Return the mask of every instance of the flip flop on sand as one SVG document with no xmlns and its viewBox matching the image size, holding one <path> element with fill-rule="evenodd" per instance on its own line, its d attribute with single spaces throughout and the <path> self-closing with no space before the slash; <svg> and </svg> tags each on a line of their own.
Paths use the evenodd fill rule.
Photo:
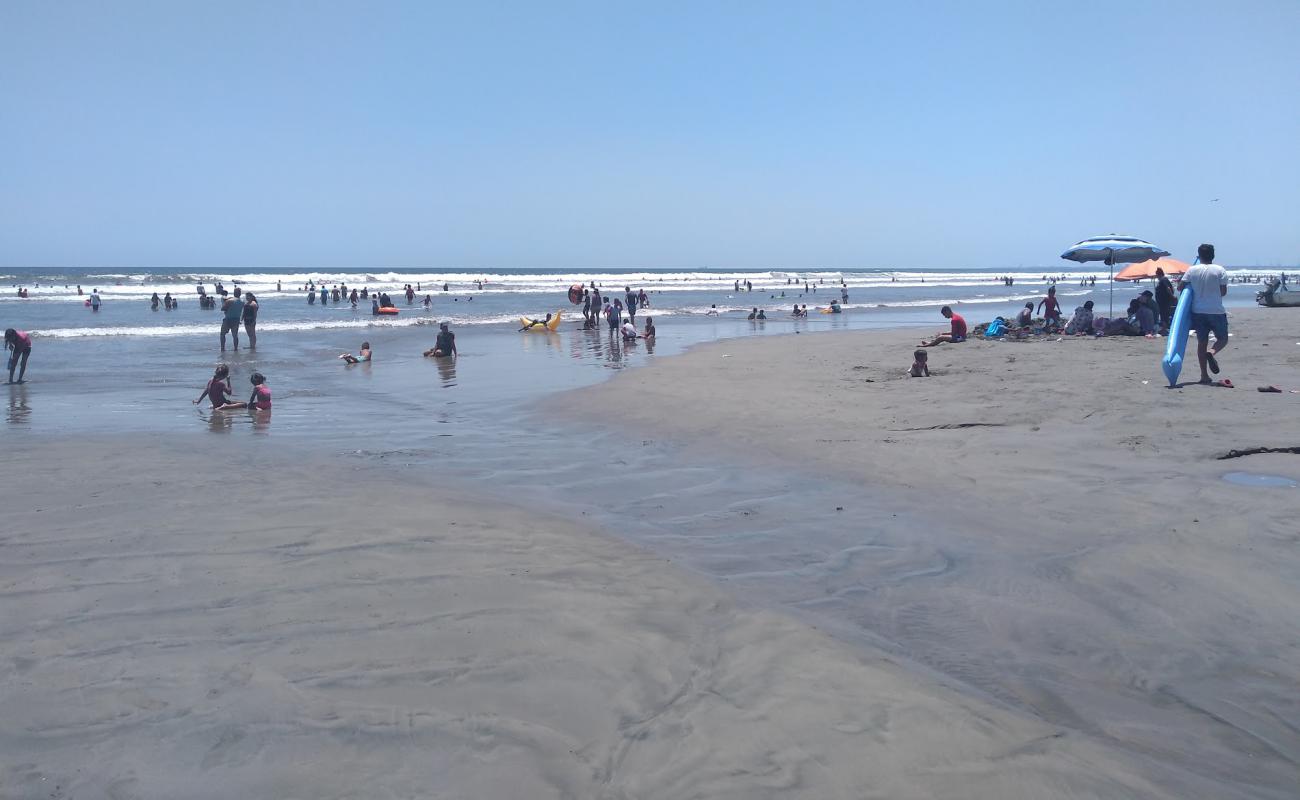
<svg viewBox="0 0 1300 800">
<path fill-rule="evenodd" d="M 1219 374 L 1220 370 L 1218 363 L 1213 354 L 1207 354 L 1207 363 L 1210 371 L 1214 374 Z"/>
<path fill-rule="evenodd" d="M 1223 379 L 1223 380 L 1214 382 L 1214 386 L 1226 388 L 1236 388 L 1233 384 L 1230 379 Z"/>
<path fill-rule="evenodd" d="M 1282 393 L 1282 389 L 1276 386 L 1271 385 L 1267 386 L 1261 386 L 1257 388 L 1257 391 L 1264 393 Z"/>
</svg>

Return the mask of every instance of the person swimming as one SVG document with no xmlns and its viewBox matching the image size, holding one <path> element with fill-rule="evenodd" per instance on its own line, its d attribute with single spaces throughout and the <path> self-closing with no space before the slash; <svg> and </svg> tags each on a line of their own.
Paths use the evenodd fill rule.
<svg viewBox="0 0 1300 800">
<path fill-rule="evenodd" d="M 372 353 L 369 341 L 363 342 L 356 357 L 349 353 L 340 354 L 338 358 L 344 360 L 349 365 L 371 361 L 372 357 Z"/>
</svg>

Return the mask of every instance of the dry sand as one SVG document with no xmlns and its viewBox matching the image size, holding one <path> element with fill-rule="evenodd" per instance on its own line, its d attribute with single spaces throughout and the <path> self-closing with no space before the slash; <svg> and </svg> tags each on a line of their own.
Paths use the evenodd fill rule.
<svg viewBox="0 0 1300 800">
<path fill-rule="evenodd" d="M 1300 478 L 1300 455 L 1284 454 L 1217 460 L 1235 449 L 1300 445 L 1300 393 L 1261 394 L 1257 384 L 1300 390 L 1300 313 L 1287 309 L 1234 312 L 1232 341 L 1220 362 L 1238 388 L 1166 387 L 1158 365 L 1165 341 L 1128 338 L 963 343 L 930 350 L 931 379 L 905 378 L 919 332 L 805 334 L 719 342 L 623 375 L 593 390 L 564 395 L 551 405 L 561 413 L 600 420 L 754 463 L 785 465 L 888 490 L 892 498 L 934 521 L 891 531 L 891 544 L 930 554 L 936 566 L 921 579 L 889 581 L 868 558 L 826 590 L 818 611 L 852 622 L 894 644 L 894 649 L 1036 718 L 1184 774 L 1190 783 L 1173 791 L 1185 797 L 1300 797 L 1300 490 L 1245 488 L 1220 480 L 1227 471 L 1247 471 Z"/>
<path fill-rule="evenodd" d="M 851 648 L 788 616 L 738 604 L 704 581 L 615 538 L 488 500 L 421 487 L 384 468 L 321 461 L 215 437 L 43 442 L 12 436 L 0 470 L 5 520 L 0 546 L 0 796 L 7 798 L 907 798 L 1186 797 L 1151 783 L 1149 765 L 1062 727 L 955 691 L 878 653 Z"/>
</svg>

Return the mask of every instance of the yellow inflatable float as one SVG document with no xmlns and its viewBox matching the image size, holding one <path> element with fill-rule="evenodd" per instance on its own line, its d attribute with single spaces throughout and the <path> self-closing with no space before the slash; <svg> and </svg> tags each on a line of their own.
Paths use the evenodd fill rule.
<svg viewBox="0 0 1300 800">
<path fill-rule="evenodd" d="M 536 320 L 526 317 L 520 317 L 521 328 L 519 332 L 553 332 L 557 330 L 561 320 L 561 313 L 557 311 L 552 314 L 548 315 L 549 319 L 541 320 Z"/>
</svg>

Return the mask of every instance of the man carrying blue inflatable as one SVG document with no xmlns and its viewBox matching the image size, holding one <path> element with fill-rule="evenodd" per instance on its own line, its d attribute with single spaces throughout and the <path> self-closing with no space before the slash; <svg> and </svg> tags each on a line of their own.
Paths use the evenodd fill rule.
<svg viewBox="0 0 1300 800">
<path fill-rule="evenodd" d="M 1198 264 L 1192 267 L 1181 277 L 1180 286 L 1192 288 L 1191 327 L 1196 332 L 1198 343 L 1197 353 L 1201 373 L 1200 384 L 1211 384 L 1210 373 L 1218 374 L 1220 369 L 1215 356 L 1228 345 L 1228 322 L 1222 299 L 1227 294 L 1228 284 L 1225 268 L 1214 263 L 1215 249 L 1212 244 L 1201 244 L 1198 249 Z M 1212 331 L 1216 341 L 1211 349 L 1208 339 Z"/>
</svg>

